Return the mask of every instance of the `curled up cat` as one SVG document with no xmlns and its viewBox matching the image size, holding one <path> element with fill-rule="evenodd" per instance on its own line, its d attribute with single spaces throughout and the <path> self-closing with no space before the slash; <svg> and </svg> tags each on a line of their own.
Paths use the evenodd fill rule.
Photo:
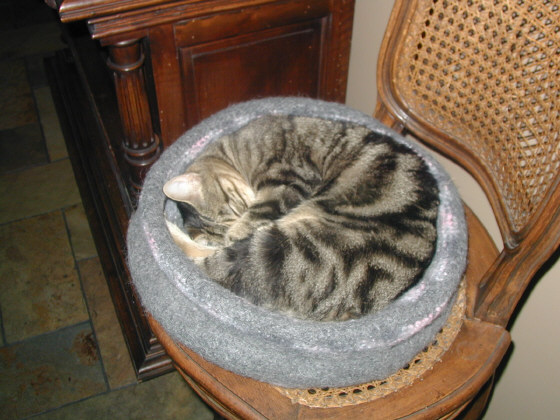
<svg viewBox="0 0 560 420">
<path fill-rule="evenodd" d="M 168 181 L 164 187 L 165 196 L 177 202 L 185 226 L 168 225 L 172 238 L 181 248 L 211 279 L 251 302 L 298 318 L 323 321 L 337 321 L 355 318 L 380 310 L 416 283 L 432 260 L 436 242 L 436 221 L 439 203 L 437 183 L 422 158 L 408 147 L 365 127 L 351 123 L 296 116 L 265 116 L 252 121 L 242 128 L 211 143 L 182 174 Z"/>
</svg>

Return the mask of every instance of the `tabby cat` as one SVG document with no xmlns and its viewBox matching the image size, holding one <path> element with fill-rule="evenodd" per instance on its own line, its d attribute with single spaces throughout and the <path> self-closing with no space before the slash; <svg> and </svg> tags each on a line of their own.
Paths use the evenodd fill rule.
<svg viewBox="0 0 560 420">
<path fill-rule="evenodd" d="M 236 132 L 216 140 L 187 168 L 186 173 L 170 180 L 164 185 L 164 193 L 177 203 L 184 220 L 184 230 L 168 222 L 173 239 L 211 279 L 252 302 L 300 318 L 316 320 L 345 320 L 380 310 L 417 281 L 433 257 L 436 238 L 436 216 L 439 202 L 437 184 L 423 160 L 408 147 L 359 125 L 298 116 L 267 116 L 254 120 Z"/>
</svg>

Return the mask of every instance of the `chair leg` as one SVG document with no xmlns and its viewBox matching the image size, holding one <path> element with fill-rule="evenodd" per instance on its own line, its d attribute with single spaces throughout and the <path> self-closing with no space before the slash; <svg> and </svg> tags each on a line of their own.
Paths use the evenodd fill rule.
<svg viewBox="0 0 560 420">
<path fill-rule="evenodd" d="M 477 420 L 481 418 L 483 413 L 487 406 L 491 393 L 493 389 L 494 381 L 494 376 L 492 376 L 473 399 L 468 403 L 464 409 L 460 411 L 457 415 L 451 418 L 455 419 L 466 420 Z"/>
</svg>

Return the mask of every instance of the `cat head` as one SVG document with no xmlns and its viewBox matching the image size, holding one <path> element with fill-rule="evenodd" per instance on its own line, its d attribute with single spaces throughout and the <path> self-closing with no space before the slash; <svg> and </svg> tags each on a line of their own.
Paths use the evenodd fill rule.
<svg viewBox="0 0 560 420">
<path fill-rule="evenodd" d="M 169 198 L 180 203 L 185 203 L 196 212 L 195 218 L 199 219 L 194 227 L 211 234 L 223 235 L 229 226 L 241 217 L 254 200 L 254 192 L 238 171 L 234 170 L 231 166 L 219 160 L 213 159 L 205 159 L 192 165 L 185 173 L 169 180 L 163 187 L 164 194 Z M 189 228 L 187 220 L 184 225 Z"/>
</svg>

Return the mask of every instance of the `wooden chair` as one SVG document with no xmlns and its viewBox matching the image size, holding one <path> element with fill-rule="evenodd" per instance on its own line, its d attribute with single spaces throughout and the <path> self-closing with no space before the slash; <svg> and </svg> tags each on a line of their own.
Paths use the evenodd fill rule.
<svg viewBox="0 0 560 420">
<path fill-rule="evenodd" d="M 482 186 L 493 208 L 504 242 L 503 252 L 498 252 L 487 232 L 471 211 L 466 207 L 469 230 L 469 263 L 466 275 L 466 313 L 460 331 L 439 362 L 408 386 L 371 401 L 331 408 L 317 408 L 294 402 L 276 387 L 238 376 L 209 363 L 185 347 L 173 342 L 157 322 L 150 320 L 154 331 L 189 384 L 220 414 L 229 418 L 402 418 L 455 418 L 458 414 L 474 419 L 484 409 L 492 384 L 493 376 L 509 345 L 508 321 L 528 285 L 539 268 L 555 252 L 560 236 L 559 204 L 560 126 L 560 65 L 559 8 L 555 1 L 493 0 L 396 0 L 379 57 L 378 72 L 379 100 L 375 116 L 399 131 L 412 134 L 466 168 Z"/>
</svg>

